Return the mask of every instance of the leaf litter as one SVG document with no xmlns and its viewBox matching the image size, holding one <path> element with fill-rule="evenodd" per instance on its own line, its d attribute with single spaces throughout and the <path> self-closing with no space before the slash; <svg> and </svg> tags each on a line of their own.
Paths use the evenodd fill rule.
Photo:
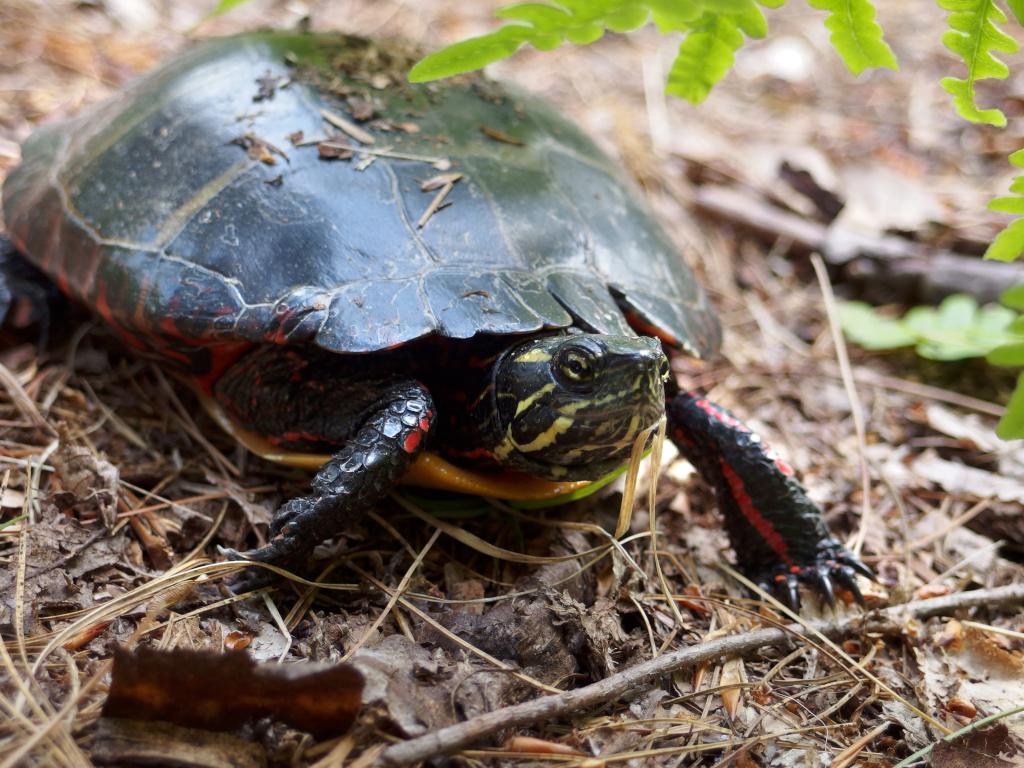
<svg viewBox="0 0 1024 768">
<path fill-rule="evenodd" d="M 364 523 L 320 549 L 321 577 L 252 596 L 231 597 L 220 582 L 242 566 L 213 563 L 216 545 L 243 548 L 265 533 L 266 513 L 308 481 L 303 475 L 248 456 L 194 409 L 188 393 L 164 382 L 97 327 L 72 344 L 58 333 L 41 352 L 24 336 L 4 336 L 0 360 L 18 383 L 1 402 L 0 630 L 5 643 L 0 676 L 0 762 L 89 766 L 113 743 L 134 754 L 193 761 L 231 753 L 261 765 L 346 765 L 380 760 L 389 737 L 413 738 L 610 679 L 675 650 L 737 639 L 779 620 L 770 607 L 754 605 L 717 565 L 727 554 L 711 496 L 674 456 L 656 489 L 654 518 L 639 503 L 619 545 L 608 549 L 608 534 L 619 526 L 618 491 L 554 513 L 514 517 L 493 508 L 430 510 L 443 529 L 388 502 L 377 511 L 382 524 Z M 677 375 L 745 414 L 799 467 L 837 532 L 854 534 L 864 494 L 852 456 L 854 430 L 813 278 L 783 224 L 811 221 L 813 241 L 844 257 L 830 266 L 837 288 L 911 304 L 925 290 L 921 255 L 978 253 L 1000 222 L 982 210 L 1003 149 L 984 150 L 984 136 L 947 114 L 944 94 L 887 77 L 852 86 L 824 50 L 818 28 L 798 13 L 781 13 L 768 67 L 741 66 L 699 111 L 671 101 L 621 72 L 663 71 L 667 49 L 653 37 L 615 38 L 595 47 L 525 55 L 495 71 L 541 92 L 577 117 L 642 185 L 643 192 L 679 243 L 697 243 L 695 266 L 713 292 L 728 331 L 724 362 L 678 361 Z M 501 765 L 629 761 L 655 765 L 825 765 L 838 756 L 865 765 L 890 765 L 975 718 L 1005 709 L 1020 684 L 1020 607 L 992 605 L 960 611 L 985 629 L 922 615 L 886 632 L 849 632 L 843 645 L 854 665 L 803 639 L 788 648 L 762 646 L 647 681 L 597 705 L 482 733 L 465 758 Z M 870 358 L 854 351 L 853 372 L 866 412 L 872 522 L 863 551 L 882 581 L 878 602 L 1020 583 L 1020 562 L 1007 558 L 1020 538 L 1021 496 L 1002 486 L 1022 480 L 1015 448 L 987 442 L 1006 386 L 968 363 L 947 373 L 901 355 Z M 241 647 L 256 660 L 336 664 L 347 654 L 366 679 L 362 710 L 350 734 L 317 742 L 292 727 L 259 719 L 216 740 L 206 731 L 178 726 L 112 729 L 100 716 L 115 647 L 131 646 L 220 652 Z M 61 12 L 33 0 L 14 0 L 0 8 L 0 36 L 12 57 L 0 69 L 0 87 L 15 97 L 0 101 L 0 176 L 17 162 L 17 147 L 40 117 L 72 113 L 185 43 L 181 31 L 209 9 L 197 0 L 175 4 L 181 26 L 158 13 L 118 17 L 115 3 Z M 332 1 L 351 31 L 424 39 L 428 28 L 451 40 L 487 28 L 487 8 Z M 935 765 L 1015 759 L 1020 721 L 934 748 Z M 924 2 L 891 8 L 888 26 L 913 58 L 937 40 Z M 761 225 L 720 208 L 717 228 L 696 225 L 691 206 L 713 188 L 745 191 Z M 208 24 L 202 34 L 227 33 L 248 25 L 289 25 L 293 8 L 250 5 Z M 291 138 L 292 144 L 331 142 L 354 159 L 393 152 L 351 137 Z M 950 133 L 975 147 L 986 173 L 968 174 L 943 142 Z M 346 96 L 353 126 L 375 120 L 372 91 L 390 80 Z M 252 142 L 246 149 L 274 161 L 285 153 Z M 451 170 L 443 157 L 419 157 L 443 177 Z M 444 530 L 416 569 L 409 568 L 436 530 Z M 495 557 L 502 552 L 525 553 L 521 563 Z M 909 189 L 915 204 L 895 210 Z M 836 619 L 857 612 L 840 605 Z"/>
</svg>

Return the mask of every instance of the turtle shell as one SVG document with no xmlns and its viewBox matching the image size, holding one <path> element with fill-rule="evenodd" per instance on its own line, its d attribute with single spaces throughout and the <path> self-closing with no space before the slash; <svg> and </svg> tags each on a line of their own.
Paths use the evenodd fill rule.
<svg viewBox="0 0 1024 768">
<path fill-rule="evenodd" d="M 41 127 L 23 146 L 23 163 L 8 176 L 2 195 L 8 230 L 16 245 L 68 293 L 89 305 L 131 340 L 163 352 L 220 343 L 309 343 L 339 353 L 370 353 L 432 335 L 465 340 L 477 334 L 522 334 L 574 325 L 593 332 L 632 334 L 631 324 L 699 357 L 715 349 L 719 327 L 689 268 L 611 162 L 579 129 L 536 100 L 476 75 L 418 87 L 404 81 L 415 54 L 401 45 L 338 35 L 259 33 L 206 41 L 76 119 Z M 450 175 L 461 174 L 433 215 L 424 216 Z M 182 358 L 196 369 L 204 363 Z"/>
</svg>

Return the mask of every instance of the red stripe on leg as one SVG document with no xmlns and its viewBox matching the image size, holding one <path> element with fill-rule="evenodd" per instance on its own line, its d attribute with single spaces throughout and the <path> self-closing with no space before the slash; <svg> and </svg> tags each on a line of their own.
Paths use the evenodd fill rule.
<svg viewBox="0 0 1024 768">
<path fill-rule="evenodd" d="M 747 492 L 742 479 L 724 458 L 720 458 L 720 465 L 724 476 L 730 488 L 731 494 L 744 518 L 748 520 L 779 558 L 788 564 L 793 565 L 787 549 L 787 544 L 768 519 L 761 515 L 750 496 Z"/>
</svg>

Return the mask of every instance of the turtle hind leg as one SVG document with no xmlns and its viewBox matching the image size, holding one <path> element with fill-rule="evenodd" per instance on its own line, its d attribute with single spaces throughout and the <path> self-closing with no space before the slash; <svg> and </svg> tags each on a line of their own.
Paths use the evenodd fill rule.
<svg viewBox="0 0 1024 768">
<path fill-rule="evenodd" d="M 270 527 L 271 541 L 264 547 L 241 555 L 246 559 L 287 567 L 300 566 L 319 543 L 347 530 L 392 489 L 424 448 L 435 417 L 435 409 L 429 391 L 418 381 L 405 380 L 391 385 L 382 395 L 350 440 L 319 469 L 311 484 L 311 494 L 287 501 L 275 513 Z"/>
<path fill-rule="evenodd" d="M 37 328 L 40 348 L 45 347 L 49 337 L 53 321 L 64 301 L 56 286 L 39 270 L 18 253 L 8 238 L 0 233 L 0 324 L 20 329 Z"/>
<path fill-rule="evenodd" d="M 830 604 L 834 602 L 834 589 L 838 587 L 851 593 L 859 603 L 862 599 L 855 575 L 872 576 L 870 569 L 829 534 L 821 512 L 789 467 L 766 446 L 757 435 L 726 410 L 693 393 L 681 392 L 668 401 L 669 435 L 685 457 L 693 463 L 707 483 L 713 485 L 729 536 L 742 571 L 795 610 L 800 607 L 799 584 L 806 584 Z"/>
</svg>

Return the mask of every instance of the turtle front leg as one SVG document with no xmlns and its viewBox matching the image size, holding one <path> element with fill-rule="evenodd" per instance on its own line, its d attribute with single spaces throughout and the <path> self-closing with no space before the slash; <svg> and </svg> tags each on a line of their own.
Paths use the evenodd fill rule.
<svg viewBox="0 0 1024 768">
<path fill-rule="evenodd" d="M 828 603 L 834 603 L 834 586 L 849 590 L 859 603 L 863 601 L 856 580 L 857 573 L 873 578 L 871 570 L 829 534 L 818 506 L 811 500 L 790 467 L 764 444 L 760 437 L 729 412 L 695 393 L 681 392 L 668 400 L 669 437 L 715 490 L 733 548 L 737 554 L 741 570 L 796 609 L 800 606 L 799 581 L 815 589 Z"/>
<path fill-rule="evenodd" d="M 399 480 L 423 449 L 435 417 L 433 401 L 429 391 L 417 381 L 405 381 L 393 385 L 369 412 L 368 416 L 345 446 L 320 468 L 311 484 L 312 494 L 287 501 L 274 514 L 270 528 L 271 540 L 265 547 L 240 555 L 246 559 L 286 566 L 301 564 L 317 544 L 347 530 L 364 515 L 368 508 L 384 497 Z"/>
</svg>

